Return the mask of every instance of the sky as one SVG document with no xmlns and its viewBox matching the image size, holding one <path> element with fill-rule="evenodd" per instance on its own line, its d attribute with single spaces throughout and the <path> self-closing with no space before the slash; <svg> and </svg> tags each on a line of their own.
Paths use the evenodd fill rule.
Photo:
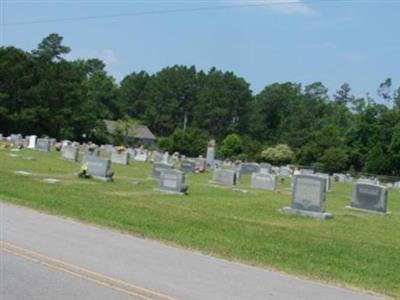
<svg viewBox="0 0 400 300">
<path fill-rule="evenodd" d="M 118 82 L 130 73 L 144 70 L 152 74 L 167 66 L 180 65 L 195 65 L 197 69 L 207 71 L 213 67 L 226 71 L 232 71 L 249 82 L 254 93 L 258 93 L 267 85 L 277 82 L 296 82 L 306 85 L 319 80 L 329 88 L 330 95 L 334 93 L 342 83 L 349 83 L 357 97 L 369 93 L 374 96 L 380 83 L 390 76 L 396 88 L 400 85 L 400 40 L 397 35 L 400 24 L 400 0 L 352 0 L 303 0 L 272 0 L 244 1 L 240 0 L 188 1 L 120 1 L 57 0 L 51 1 L 14 1 L 0 0 L 1 18 L 0 46 L 16 46 L 29 52 L 35 48 L 46 35 L 55 32 L 64 37 L 63 43 L 72 49 L 67 59 L 100 57 L 106 64 L 107 70 Z"/>
</svg>

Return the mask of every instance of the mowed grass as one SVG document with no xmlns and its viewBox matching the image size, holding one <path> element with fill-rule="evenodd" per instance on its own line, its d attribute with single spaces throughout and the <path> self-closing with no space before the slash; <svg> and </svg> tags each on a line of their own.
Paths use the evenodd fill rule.
<svg viewBox="0 0 400 300">
<path fill-rule="evenodd" d="M 327 194 L 327 210 L 335 215 L 333 220 L 325 221 L 304 217 L 281 214 L 278 209 L 290 205 L 289 181 L 281 184 L 277 193 L 249 189 L 249 179 L 243 181 L 239 188 L 248 189 L 249 193 L 241 193 L 225 187 L 210 186 L 211 173 L 188 175 L 189 195 L 183 196 L 162 194 L 152 191 L 159 183 L 148 179 L 152 164 L 134 162 L 127 166 L 112 165 L 116 181 L 107 183 L 94 180 L 77 178 L 76 174 L 80 168 L 80 164 L 61 160 L 58 152 L 44 153 L 27 150 L 16 152 L 0 149 L 0 200 L 30 207 L 47 212 L 101 225 L 149 238 L 214 255 L 303 276 L 347 287 L 355 287 L 400 299 L 400 192 L 394 189 L 389 191 L 389 205 L 392 215 L 386 216 L 350 211 L 344 208 L 351 200 L 351 185 L 334 184 L 332 192 Z M 60 179 L 61 183 L 51 184 L 41 181 L 48 177 Z M 17 175 L 14 171 L 25 171 L 33 173 L 29 176 Z M 32 161 L 23 159 L 29 156 L 37 159 Z M 18 157 L 9 157 L 14 153 Z"/>
</svg>

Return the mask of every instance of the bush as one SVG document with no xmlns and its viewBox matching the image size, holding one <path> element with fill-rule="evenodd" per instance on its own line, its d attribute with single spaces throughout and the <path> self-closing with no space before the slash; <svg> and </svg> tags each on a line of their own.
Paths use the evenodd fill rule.
<svg viewBox="0 0 400 300">
<path fill-rule="evenodd" d="M 219 150 L 219 154 L 224 158 L 230 158 L 232 159 L 243 152 L 242 141 L 239 135 L 237 134 L 229 134 L 222 142 Z"/>
<path fill-rule="evenodd" d="M 177 128 L 172 134 L 169 138 L 160 138 L 158 144 L 162 150 L 167 151 L 171 153 L 178 152 L 187 156 L 191 157 L 195 157 L 201 154 L 204 155 L 208 138 L 207 134 L 199 129 L 189 128 L 185 130 Z"/>
<path fill-rule="evenodd" d="M 262 151 L 261 155 L 261 159 L 263 160 L 271 163 L 277 165 L 288 163 L 292 161 L 294 153 L 293 152 L 288 145 L 284 144 L 279 144 L 274 147 L 270 147 L 263 151 Z"/>
<path fill-rule="evenodd" d="M 325 167 L 325 171 L 330 173 L 342 171 L 346 169 L 347 169 L 348 163 L 348 158 L 349 158 L 345 150 L 338 148 L 334 147 L 330 147 L 332 148 L 327 149 L 324 153 L 320 160 L 320 161 Z"/>
</svg>

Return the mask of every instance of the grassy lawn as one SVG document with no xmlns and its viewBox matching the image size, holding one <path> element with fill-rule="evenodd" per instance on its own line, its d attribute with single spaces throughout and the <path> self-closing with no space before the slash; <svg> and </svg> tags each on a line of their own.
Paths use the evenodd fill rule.
<svg viewBox="0 0 400 300">
<path fill-rule="evenodd" d="M 297 216 L 284 215 L 278 211 L 281 207 L 290 205 L 290 193 L 287 182 L 279 186 L 278 193 L 249 190 L 249 179 L 241 184 L 241 188 L 248 189 L 249 193 L 240 193 L 227 188 L 210 186 L 211 173 L 188 175 L 189 196 L 163 195 L 152 190 L 159 185 L 148 178 L 151 168 L 150 164 L 134 162 L 129 166 L 113 166 L 116 181 L 109 183 L 79 178 L 75 175 L 79 170 L 81 164 L 60 160 L 58 152 L 44 153 L 27 150 L 16 152 L 0 149 L 0 200 L 30 207 L 40 210 L 114 228 L 149 238 L 227 258 L 345 286 L 356 287 L 400 299 L 400 191 L 394 190 L 389 191 L 389 208 L 393 215 L 386 217 L 378 215 L 345 210 L 351 199 L 351 185 L 333 184 L 332 192 L 327 195 L 327 211 L 334 214 L 334 219 L 326 221 Z M 51 184 L 41 181 L 47 177 L 62 179 L 61 183 Z M 30 171 L 30 176 L 16 175 L 15 171 Z M 37 158 L 33 161 L 22 159 L 28 156 Z M 9 157 L 12 152 L 18 157 Z"/>
</svg>

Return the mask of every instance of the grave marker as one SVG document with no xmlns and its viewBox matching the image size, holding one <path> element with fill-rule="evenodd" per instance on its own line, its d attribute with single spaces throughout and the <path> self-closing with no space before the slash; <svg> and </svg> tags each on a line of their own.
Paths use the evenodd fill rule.
<svg viewBox="0 0 400 300">
<path fill-rule="evenodd" d="M 78 161 L 79 149 L 78 147 L 71 145 L 67 145 L 63 147 L 62 148 L 61 152 L 61 156 L 63 159 L 70 160 L 76 162 Z"/>
<path fill-rule="evenodd" d="M 112 179 L 113 174 L 110 169 L 111 167 L 111 163 L 110 159 L 100 157 L 91 155 L 86 155 L 83 160 L 83 164 L 87 167 L 86 174 L 94 178 L 99 179 L 105 181 L 111 181 Z"/>
<path fill-rule="evenodd" d="M 236 183 L 236 172 L 233 170 L 220 169 L 216 168 L 213 173 L 213 178 L 211 183 L 215 183 L 227 185 L 235 185 Z"/>
<path fill-rule="evenodd" d="M 178 170 L 169 169 L 165 169 L 161 172 L 160 181 L 160 186 L 156 191 L 171 193 L 180 194 L 184 194 L 188 191 L 188 187 L 185 183 L 185 174 L 182 172 Z"/>
<path fill-rule="evenodd" d="M 390 214 L 390 212 L 387 212 L 387 203 L 388 191 L 386 187 L 375 184 L 367 183 L 363 183 L 357 182 L 353 187 L 352 200 L 349 207 L 347 208 L 385 214 Z"/>
<path fill-rule="evenodd" d="M 151 177 L 153 179 L 159 180 L 161 176 L 161 172 L 165 170 L 169 170 L 173 169 L 173 165 L 172 164 L 158 163 L 154 163 L 152 172 Z"/>
<path fill-rule="evenodd" d="M 267 174 L 263 173 L 253 173 L 251 179 L 251 187 L 254 188 L 272 191 L 276 191 L 277 187 L 277 177 L 274 175 Z"/>
<path fill-rule="evenodd" d="M 326 179 L 317 176 L 311 175 L 295 175 L 293 178 L 292 202 L 290 207 L 286 207 L 281 210 L 284 212 L 294 214 L 298 214 L 317 218 L 326 219 L 333 217 L 331 214 L 325 212 L 325 199 Z"/>
<path fill-rule="evenodd" d="M 195 172 L 196 165 L 194 160 L 187 159 L 183 159 L 185 160 L 182 160 L 180 166 L 181 164 L 181 170 L 185 173 Z"/>
<path fill-rule="evenodd" d="M 46 138 L 40 138 L 36 140 L 35 150 L 45 152 L 49 152 L 50 150 L 50 140 Z"/>
<path fill-rule="evenodd" d="M 111 152 L 111 162 L 117 164 L 128 165 L 129 163 L 129 153 L 126 151 L 119 151 L 115 150 Z"/>
</svg>

